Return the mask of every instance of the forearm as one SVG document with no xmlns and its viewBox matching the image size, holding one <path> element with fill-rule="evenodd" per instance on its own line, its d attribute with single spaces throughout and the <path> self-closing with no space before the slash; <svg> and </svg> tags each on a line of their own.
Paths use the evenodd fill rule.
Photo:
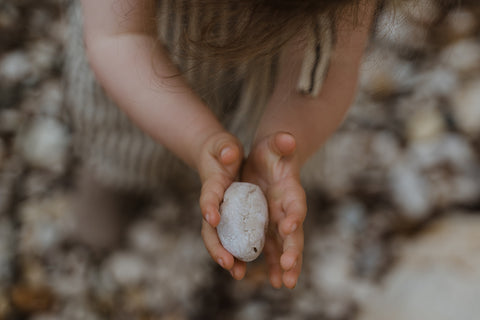
<svg viewBox="0 0 480 320">
<path fill-rule="evenodd" d="M 174 153 L 188 164 L 193 165 L 193 160 L 197 158 L 200 147 L 208 136 L 223 129 L 212 113 L 184 82 L 181 76 L 172 76 L 178 73 L 154 39 L 147 36 L 135 35 L 124 35 L 92 40 L 88 49 L 90 61 L 98 79 L 108 94 L 117 104 L 140 128 Z"/>
<path fill-rule="evenodd" d="M 140 128 L 191 166 L 194 166 L 200 150 L 207 138 L 223 129 L 213 113 L 189 87 L 170 60 L 161 44 L 157 39 L 155 24 L 147 25 L 144 21 L 154 21 L 154 16 L 150 16 L 152 8 L 150 1 L 139 0 L 135 3 L 130 0 L 98 2 L 91 0 L 83 0 L 84 13 L 86 17 L 85 32 L 85 39 L 89 61 L 99 82 L 112 99 Z M 104 22 L 105 16 L 96 17 L 98 12 L 110 12 L 112 21 Z M 117 12 L 124 10 L 123 14 Z M 129 5 L 134 7 L 130 10 Z"/>
<path fill-rule="evenodd" d="M 349 80 L 343 81 L 345 76 L 336 72 L 329 72 L 323 86 L 322 91 L 318 97 L 305 96 L 297 92 L 294 84 L 278 85 L 268 104 L 260 122 L 255 139 L 259 141 L 269 135 L 279 131 L 290 132 L 295 138 L 297 146 L 297 154 L 301 165 L 317 150 L 340 125 L 353 100 L 355 94 L 357 81 L 357 67 L 353 66 L 350 70 L 346 70 Z M 286 72 L 291 71 L 290 75 L 295 74 L 294 70 L 286 70 Z M 331 67 L 335 67 L 335 61 L 331 61 Z M 327 96 L 324 92 L 328 92 Z"/>
<path fill-rule="evenodd" d="M 304 96 L 297 91 L 295 79 L 299 77 L 303 55 L 303 51 L 299 49 L 302 42 L 294 40 L 286 47 L 281 57 L 277 84 L 259 125 L 256 137 L 256 141 L 275 132 L 284 131 L 291 133 L 296 138 L 298 160 L 301 165 L 319 148 L 341 123 L 355 96 L 358 79 L 359 68 L 367 41 L 375 7 L 373 2 L 359 10 L 362 20 L 356 24 L 349 18 L 342 19 L 337 29 L 338 38 L 331 59 L 328 73 L 324 81 L 322 89 L 317 97 Z"/>
</svg>

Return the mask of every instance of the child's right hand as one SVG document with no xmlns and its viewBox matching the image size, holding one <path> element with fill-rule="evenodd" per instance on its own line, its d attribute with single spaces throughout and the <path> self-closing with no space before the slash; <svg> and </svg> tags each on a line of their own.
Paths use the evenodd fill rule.
<svg viewBox="0 0 480 320">
<path fill-rule="evenodd" d="M 201 179 L 202 185 L 200 200 L 200 206 L 203 217 L 202 228 L 202 237 L 208 251 L 211 256 L 220 266 L 229 271 L 234 278 L 238 280 L 244 277 L 246 270 L 246 263 L 234 258 L 221 244 L 217 234 L 216 227 L 220 220 L 219 208 L 224 196 L 224 192 L 237 177 L 243 158 L 243 149 L 239 141 L 232 135 L 226 131 L 222 131 L 214 134 L 208 138 L 201 148 L 200 155 L 196 162 L 196 167 Z"/>
</svg>

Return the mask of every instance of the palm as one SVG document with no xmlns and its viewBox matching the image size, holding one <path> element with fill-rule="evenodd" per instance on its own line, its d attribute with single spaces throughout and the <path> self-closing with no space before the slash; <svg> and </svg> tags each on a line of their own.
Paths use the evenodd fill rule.
<svg viewBox="0 0 480 320">
<path fill-rule="evenodd" d="M 288 139 L 281 138 L 276 141 L 274 136 L 270 136 L 256 145 L 249 156 L 242 172 L 242 180 L 257 184 L 261 187 L 267 198 L 269 209 L 269 224 L 264 251 L 269 268 L 270 280 L 275 287 L 280 287 L 282 282 L 289 287 L 293 287 L 297 280 L 301 266 L 301 252 L 303 248 L 303 231 L 301 227 L 306 211 L 305 195 L 299 181 L 299 171 L 294 154 L 295 142 Z"/>
</svg>

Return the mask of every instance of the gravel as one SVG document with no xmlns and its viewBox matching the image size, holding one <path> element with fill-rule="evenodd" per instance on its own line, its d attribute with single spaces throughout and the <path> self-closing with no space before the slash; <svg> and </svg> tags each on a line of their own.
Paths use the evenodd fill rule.
<svg viewBox="0 0 480 320">
<path fill-rule="evenodd" d="M 415 9 L 399 6 L 393 21 L 391 12 L 379 16 L 379 28 L 367 51 L 356 101 L 340 129 L 332 136 L 326 147 L 312 158 L 302 175 L 308 196 L 309 211 L 305 225 L 305 253 L 301 278 L 295 290 L 275 290 L 269 285 L 263 258 L 250 263 L 245 280 L 234 281 L 210 259 L 200 237 L 201 216 L 197 205 L 198 191 L 190 186 L 177 186 L 174 192 L 159 192 L 153 201 L 137 207 L 125 226 L 121 240 L 112 248 L 97 250 L 71 237 L 77 162 L 71 155 L 70 127 L 65 118 L 62 75 L 63 43 L 66 32 L 65 10 L 68 0 L 34 1 L 0 1 L 0 319 L 54 320 L 59 319 L 384 319 L 447 319 L 452 311 L 456 319 L 469 320 L 478 318 L 479 275 L 478 224 L 480 209 L 479 149 L 480 79 L 480 6 L 473 1 L 465 1 L 462 7 L 446 12 L 430 1 L 414 1 Z"/>
</svg>

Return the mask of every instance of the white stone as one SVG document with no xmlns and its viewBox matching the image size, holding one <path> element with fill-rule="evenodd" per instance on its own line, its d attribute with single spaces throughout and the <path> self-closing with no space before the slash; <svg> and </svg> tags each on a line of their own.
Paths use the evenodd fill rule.
<svg viewBox="0 0 480 320">
<path fill-rule="evenodd" d="M 382 285 L 370 294 L 362 304 L 359 320 L 410 320 L 414 319 L 431 320 L 448 320 L 452 319 L 477 320 L 480 313 L 480 306 L 479 302 L 480 292 L 480 253 L 479 247 L 480 239 L 480 216 L 456 214 L 436 222 L 416 238 L 412 240 L 408 240 L 401 246 L 397 263 L 384 280 Z"/>
<path fill-rule="evenodd" d="M 459 73 L 470 73 L 478 71 L 480 64 L 480 44 L 474 39 L 465 39 L 456 42 L 448 47 L 442 51 L 441 56 L 441 64 L 448 67 Z"/>
<path fill-rule="evenodd" d="M 235 182 L 226 190 L 220 210 L 221 215 L 221 219 L 217 229 L 218 235 L 223 246 L 235 257 L 243 261 L 251 261 L 257 258 L 263 249 L 265 238 L 265 234 L 268 221 L 268 207 L 266 199 L 259 187 L 254 184 Z"/>
<path fill-rule="evenodd" d="M 125 286 L 129 286 L 138 284 L 145 279 L 148 273 L 148 265 L 146 260 L 142 257 L 133 252 L 116 252 L 107 262 L 107 266 L 116 282 L 121 285 Z"/>
<path fill-rule="evenodd" d="M 18 82 L 22 80 L 31 74 L 32 70 L 32 65 L 27 55 L 23 52 L 19 51 L 14 52 L 9 54 L 3 58 L 0 62 L 0 77 L 8 81 L 14 82 Z"/>
<path fill-rule="evenodd" d="M 146 219 L 134 223 L 128 230 L 128 238 L 130 246 L 134 249 L 139 252 L 147 255 L 152 254 L 157 254 L 167 249 L 170 244 L 170 241 L 165 241 L 165 236 L 162 235 L 159 226 L 155 222 L 150 219 Z"/>
<path fill-rule="evenodd" d="M 376 37 L 378 40 L 386 42 L 390 45 L 400 49 L 420 50 L 425 48 L 427 36 L 427 28 L 424 27 L 418 24 L 412 23 L 405 13 L 398 10 L 395 5 L 392 5 L 383 10 L 378 19 L 376 31 L 377 32 Z"/>
<path fill-rule="evenodd" d="M 459 81 L 459 76 L 448 67 L 438 63 L 434 68 L 423 71 L 416 76 L 415 92 L 414 93 L 416 99 L 427 100 L 431 100 L 439 96 L 448 96 L 457 89 Z"/>
<path fill-rule="evenodd" d="M 454 117 L 458 125 L 462 130 L 464 132 L 472 136 L 477 136 L 480 132 L 480 78 L 467 84 L 456 93 L 453 97 L 453 109 L 452 109 Z"/>
<path fill-rule="evenodd" d="M 37 117 L 33 122 L 20 137 L 19 149 L 25 160 L 31 165 L 35 167 L 48 170 L 59 173 L 64 171 L 68 155 L 68 149 L 70 138 L 66 128 L 60 123 L 52 118 L 42 117 Z"/>
<path fill-rule="evenodd" d="M 421 174 L 417 167 L 406 161 L 400 160 L 396 165 L 392 167 L 389 173 L 389 185 L 392 197 L 396 205 L 401 210 L 400 214 L 409 220 L 416 221 L 424 219 L 428 214 L 432 207 L 432 200 L 430 194 L 429 185 L 426 179 Z"/>
<path fill-rule="evenodd" d="M 410 141 L 425 140 L 431 139 L 436 137 L 442 134 L 446 130 L 446 125 L 442 113 L 439 111 L 435 100 L 427 100 L 427 105 L 423 105 L 414 111 L 414 113 L 408 118 L 406 126 L 407 128 L 407 135 Z M 428 103 L 430 101 L 430 106 Z"/>
</svg>

